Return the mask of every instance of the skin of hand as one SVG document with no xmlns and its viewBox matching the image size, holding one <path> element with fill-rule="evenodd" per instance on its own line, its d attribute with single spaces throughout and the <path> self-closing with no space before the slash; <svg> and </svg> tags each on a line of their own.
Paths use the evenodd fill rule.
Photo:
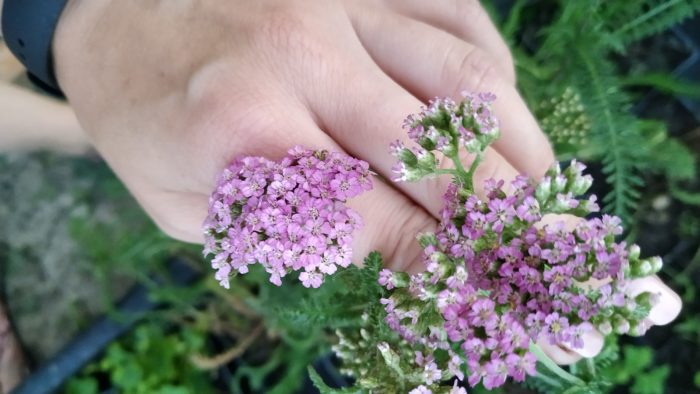
<svg viewBox="0 0 700 394">
<path fill-rule="evenodd" d="M 7 152 L 30 151 L 42 149 L 68 154 L 83 154 L 89 151 L 90 145 L 86 136 L 82 131 L 75 115 L 69 106 L 56 100 L 8 83 L 0 81 L 0 153 Z"/>
<path fill-rule="evenodd" d="M 24 69 L 21 63 L 14 58 L 4 44 L 0 41 L 0 152 L 8 152 L 27 151 L 39 149 L 47 149 L 64 153 L 79 154 L 87 152 L 90 146 L 86 135 L 81 129 L 76 117 L 71 108 L 65 103 L 11 83 L 24 74 Z"/>
<path fill-rule="evenodd" d="M 60 20 L 53 45 L 57 77 L 81 123 L 98 150 L 153 219 L 169 235 L 188 242 L 202 242 L 201 226 L 217 173 L 236 156 L 257 155 L 278 158 L 293 144 L 342 151 L 369 162 L 375 172 L 390 179 L 394 160 L 388 153 L 388 145 L 395 140 L 408 141 L 400 126 L 405 115 L 416 112 L 424 101 L 438 95 L 458 98 L 461 91 L 491 91 L 499 97 L 494 107 L 501 121 L 502 136 L 488 152 L 474 179 L 477 186 L 489 178 L 510 180 L 521 172 L 539 178 L 555 159 L 549 144 L 516 89 L 511 54 L 478 0 L 237 0 L 233 1 L 159 0 L 71 0 Z M 365 228 L 355 236 L 354 255 L 363 256 L 373 249 L 381 252 L 392 269 L 418 271 L 422 255 L 414 234 L 433 230 L 449 178 L 443 177 L 414 184 L 390 184 L 377 178 L 374 190 L 349 202 L 366 220 Z"/>
</svg>

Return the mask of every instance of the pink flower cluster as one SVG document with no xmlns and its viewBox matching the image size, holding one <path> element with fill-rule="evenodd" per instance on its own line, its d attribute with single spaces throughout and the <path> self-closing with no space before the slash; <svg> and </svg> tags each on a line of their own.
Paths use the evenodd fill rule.
<svg viewBox="0 0 700 394">
<path fill-rule="evenodd" d="M 535 372 L 536 357 L 529 351 L 529 344 L 543 339 L 552 344 L 564 344 L 572 348 L 583 347 L 582 335 L 595 327 L 605 332 L 642 334 L 649 325 L 645 317 L 655 300 L 646 293 L 633 299 L 624 293 L 627 278 L 651 273 L 660 269 L 657 259 L 640 260 L 635 246 L 629 254 L 624 242 L 616 243 L 613 239 L 622 232 L 619 219 L 609 216 L 581 221 L 572 229 L 561 223 L 541 227 L 537 225 L 543 214 L 554 211 L 570 213 L 597 208 L 593 200 L 579 201 L 570 192 L 588 179 L 581 174 L 583 166 L 575 162 L 563 174 L 555 167 L 547 174 L 550 178 L 562 180 L 557 184 L 546 180 L 537 187 L 531 185 L 527 178 L 521 177 L 512 182 L 513 193 L 506 195 L 502 182 L 487 181 L 487 199 L 483 201 L 474 195 L 465 197 L 454 185 L 446 192 L 441 225 L 437 234 L 422 236 L 427 272 L 414 276 L 382 270 L 379 283 L 393 292 L 392 296 L 382 300 L 387 314 L 387 324 L 406 340 L 433 349 L 451 349 L 457 343 L 464 352 L 470 386 L 482 382 L 486 388 L 501 386 L 509 376 L 520 382 Z M 595 290 L 581 285 L 592 278 L 609 282 Z M 457 357 L 448 368 L 460 379 L 461 359 Z"/>
<path fill-rule="evenodd" d="M 392 294 L 381 301 L 385 307 L 387 325 L 417 348 L 444 353 L 441 357 L 421 353 L 421 361 L 430 367 L 425 386 L 431 386 L 436 376 L 464 378 L 463 367 L 468 369 L 467 380 L 472 387 L 481 381 L 487 389 L 502 385 L 509 376 L 518 382 L 535 373 L 536 357 L 529 350 L 532 343 L 542 340 L 575 348 L 583 347 L 583 334 L 595 328 L 605 334 L 612 333 L 642 335 L 650 325 L 647 317 L 650 309 L 657 301 L 654 295 L 645 292 L 632 299 L 625 292 L 628 279 L 653 274 L 661 268 L 660 258 L 640 259 L 638 246 L 614 242 L 622 232 L 619 219 L 607 215 L 574 223 L 539 224 L 545 214 L 567 214 L 581 217 L 598 210 L 595 197 L 579 198 L 591 187 L 592 177 L 583 174 L 585 166 L 574 161 L 564 172 L 554 165 L 538 184 L 523 176 L 513 180 L 506 194 L 503 181 L 487 180 L 484 186 L 486 199 L 474 195 L 471 175 L 478 161 L 466 172 L 459 161 L 458 149 L 464 149 L 480 158 L 486 148 L 498 135 L 498 124 L 491 111 L 492 94 L 467 95 L 459 105 L 448 99 L 436 99 L 418 115 L 409 116 L 405 124 L 410 138 L 421 147 L 410 150 L 398 142 L 391 146 L 392 153 L 399 159 L 399 180 L 416 180 L 426 176 L 449 173 L 456 178 L 447 192 L 438 233 L 422 235 L 420 241 L 425 253 L 426 272 L 412 276 L 383 270 L 378 281 Z M 432 152 L 437 151 L 455 162 L 454 170 L 438 169 Z M 434 360 L 445 360 L 444 351 L 450 361 L 437 365 Z M 460 347 L 465 357 L 454 354 L 455 347 Z"/>
<path fill-rule="evenodd" d="M 464 92 L 462 101 L 458 103 L 449 98 L 435 98 L 417 114 L 409 115 L 406 119 L 403 126 L 408 132 L 408 136 L 417 145 L 410 149 L 405 146 L 402 142 L 398 141 L 391 145 L 391 153 L 400 160 L 392 170 L 397 174 L 396 181 L 413 181 L 435 172 L 437 165 L 437 161 L 433 152 L 438 152 L 448 157 L 455 157 L 461 147 L 472 153 L 480 152 L 500 135 L 499 124 L 491 109 L 492 103 L 496 96 L 490 93 L 472 94 Z"/>
<path fill-rule="evenodd" d="M 351 263 L 353 232 L 362 226 L 361 216 L 345 205 L 346 200 L 373 188 L 368 164 L 340 153 L 294 147 L 278 163 L 261 157 L 246 157 L 234 161 L 219 177 L 217 186 L 210 199 L 208 216 L 204 224 L 205 240 L 205 255 L 213 254 L 212 266 L 221 285 L 228 288 L 230 277 L 237 273 L 246 273 L 250 264 L 261 264 L 270 275 L 270 281 L 279 286 L 284 276 L 293 271 L 300 271 L 299 278 L 304 286 L 317 288 L 322 284 L 324 276 L 333 274 L 340 267 L 346 267 Z"/>
<path fill-rule="evenodd" d="M 491 106 L 497 97 L 491 93 L 474 94 L 463 91 L 463 100 L 458 103 L 450 98 L 435 98 L 417 114 L 410 115 L 405 119 L 404 126 L 408 131 L 408 136 L 417 144 L 428 150 L 436 149 L 441 151 L 453 144 L 468 147 L 475 143 L 475 139 L 492 140 L 499 136 L 498 121 L 492 111 Z M 448 113 L 449 117 L 436 116 Z"/>
</svg>

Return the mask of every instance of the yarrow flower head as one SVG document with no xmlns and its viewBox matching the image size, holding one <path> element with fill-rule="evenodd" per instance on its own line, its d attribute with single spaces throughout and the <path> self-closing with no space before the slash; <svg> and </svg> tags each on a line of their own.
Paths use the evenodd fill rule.
<svg viewBox="0 0 700 394">
<path fill-rule="evenodd" d="M 430 101 L 428 105 L 422 108 L 420 113 L 408 116 L 403 124 L 408 133 L 408 137 L 418 146 L 410 149 L 398 140 L 390 146 L 390 152 L 400 160 L 394 168 L 397 181 L 413 181 L 436 172 L 438 163 L 435 154 L 441 154 L 454 159 L 461 147 L 472 153 L 476 153 L 481 151 L 499 137 L 500 133 L 498 121 L 493 114 L 491 106 L 496 96 L 490 93 L 474 94 L 464 92 L 462 101 L 458 103 L 448 98 L 436 98 Z"/>
<path fill-rule="evenodd" d="M 567 214 L 582 217 L 599 210 L 594 196 L 582 198 L 592 184 L 592 177 L 583 174 L 585 165 L 574 161 L 563 171 L 555 164 L 539 183 L 521 175 L 510 183 L 507 194 L 504 181 L 489 180 L 484 183 L 485 198 L 477 197 L 471 184 L 474 166 L 466 172 L 457 162 L 454 171 L 423 166 L 411 156 L 415 151 L 395 143 L 393 150 L 401 165 L 400 180 L 414 180 L 426 176 L 450 173 L 455 179 L 445 195 L 438 232 L 419 237 L 425 258 L 425 273 L 411 275 L 383 271 L 378 281 L 390 294 L 383 301 L 388 326 L 408 342 L 420 349 L 443 352 L 461 348 L 464 357 L 450 358 L 450 366 L 436 365 L 435 369 L 451 372 L 449 376 L 467 380 L 471 386 L 481 382 L 488 389 L 500 386 L 510 377 L 518 382 L 535 373 L 536 356 L 530 351 L 531 344 L 541 341 L 576 348 L 583 347 L 582 335 L 595 328 L 605 333 L 642 335 L 650 325 L 647 316 L 657 297 L 647 292 L 631 298 L 625 291 L 628 280 L 657 273 L 661 266 L 660 258 L 640 259 L 638 246 L 614 241 L 622 232 L 621 219 L 607 215 L 567 225 L 563 222 L 545 225 L 539 223 L 545 214 Z M 467 95 L 459 105 L 448 99 L 435 100 L 418 115 L 410 116 L 406 122 L 410 138 L 429 154 L 435 151 L 457 161 L 456 149 L 465 149 L 478 157 L 497 136 L 497 122 L 491 112 L 492 95 Z M 423 352 L 422 360 L 447 359 Z M 597 289 L 585 284 L 592 280 L 605 284 Z M 431 375 L 425 382 L 426 387 L 432 387 L 433 379 Z M 468 372 L 465 377 L 461 372 L 465 366 Z"/>
<path fill-rule="evenodd" d="M 231 275 L 247 273 L 249 264 L 261 264 L 269 274 L 271 282 L 279 286 L 286 275 L 293 271 L 300 271 L 299 279 L 305 287 L 319 287 L 326 275 L 331 275 L 340 267 L 347 267 L 351 262 L 353 233 L 363 225 L 359 214 L 345 205 L 347 200 L 373 188 L 368 163 L 340 153 L 294 147 L 278 162 L 259 157 L 247 157 L 236 160 L 223 171 L 218 180 L 216 188 L 209 201 L 209 214 L 204 224 L 205 242 L 204 255 L 213 255 L 212 266 L 221 285 L 228 288 Z"/>
</svg>

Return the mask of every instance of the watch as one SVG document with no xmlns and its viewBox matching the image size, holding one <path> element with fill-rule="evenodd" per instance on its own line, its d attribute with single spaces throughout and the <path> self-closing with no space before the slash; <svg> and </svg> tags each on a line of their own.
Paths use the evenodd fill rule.
<svg viewBox="0 0 700 394">
<path fill-rule="evenodd" d="M 8 48 L 23 64 L 34 81 L 60 92 L 60 88 L 55 76 L 52 55 L 52 39 L 61 14 L 68 0 L 3 0 L 2 19 L 1 24 L 3 37 Z"/>
</svg>

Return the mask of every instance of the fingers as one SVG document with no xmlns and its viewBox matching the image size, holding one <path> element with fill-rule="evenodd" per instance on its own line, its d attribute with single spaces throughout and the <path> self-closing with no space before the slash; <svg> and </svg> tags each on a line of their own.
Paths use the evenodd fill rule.
<svg viewBox="0 0 700 394">
<path fill-rule="evenodd" d="M 486 51 L 496 62 L 506 80 L 514 85 L 516 78 L 511 54 L 509 49 L 487 13 L 477 0 L 444 0 L 436 2 L 427 2 L 423 0 L 385 0 L 386 4 L 394 11 L 413 19 L 418 20 L 449 33 Z"/>
<path fill-rule="evenodd" d="M 493 105 L 500 121 L 502 137 L 495 142 L 493 147 L 519 171 L 537 178 L 543 175 L 554 160 L 554 155 L 547 140 L 516 90 L 504 77 L 496 62 L 486 51 L 460 40 L 441 30 L 405 17 L 393 15 L 381 15 L 373 17 L 354 18 L 353 23 L 361 41 L 379 67 L 393 79 L 423 100 L 436 96 L 448 95 L 456 98 L 462 90 L 481 92 L 487 91 L 495 93 L 498 98 Z"/>
<path fill-rule="evenodd" d="M 582 356 L 570 350 L 558 345 L 554 345 L 550 344 L 547 340 L 541 340 L 536 343 L 545 353 L 549 357 L 558 364 L 563 365 L 569 365 L 574 363 L 580 360 Z"/>
<path fill-rule="evenodd" d="M 581 348 L 572 348 L 566 345 L 561 345 L 561 347 L 565 349 L 569 352 L 572 352 L 586 358 L 590 358 L 594 357 L 599 354 L 602 350 L 604 346 L 605 339 L 603 335 L 595 329 L 584 332 L 581 336 L 584 346 Z"/>
<path fill-rule="evenodd" d="M 210 132 L 221 133 L 220 138 L 211 139 L 212 146 L 197 147 L 211 153 L 213 162 L 204 167 L 217 166 L 211 172 L 215 174 L 224 168 L 233 157 L 241 155 L 260 155 L 275 159 L 283 155 L 288 147 L 298 144 L 313 149 L 324 149 L 343 152 L 343 148 L 317 126 L 316 121 L 304 108 L 287 100 L 265 106 L 261 114 L 249 113 L 246 118 L 233 123 L 226 115 L 221 119 L 207 117 Z M 390 269 L 420 271 L 422 251 L 415 239 L 417 233 L 434 230 L 436 222 L 428 213 L 405 196 L 379 179 L 374 179 L 374 189 L 348 201 L 348 205 L 363 217 L 364 226 L 354 234 L 353 250 L 354 262 L 359 263 L 372 251 L 380 251 Z M 201 227 L 207 213 L 208 193 L 194 193 L 155 191 L 135 194 L 162 229 L 172 237 L 188 242 L 203 243 Z M 258 138 L 240 147 L 242 139 L 236 139 L 239 146 L 230 146 L 231 133 L 253 134 Z M 255 130 L 218 130 L 220 124 L 242 124 Z M 202 187 L 208 191 L 214 187 L 213 183 Z"/>
<path fill-rule="evenodd" d="M 671 289 L 665 284 L 661 280 L 657 275 L 631 280 L 627 289 L 629 296 L 633 298 L 644 292 L 648 292 L 659 295 L 659 301 L 651 310 L 648 317 L 650 323 L 654 325 L 664 325 L 668 324 L 672 321 L 680 314 L 682 305 L 680 297 Z M 604 345 L 604 337 L 598 330 L 591 330 L 581 335 L 585 347 L 578 349 L 572 349 L 565 345 L 551 345 L 547 343 L 539 343 L 541 347 L 549 357 L 559 364 L 570 364 L 577 361 L 582 357 L 591 358 L 599 354 Z M 588 282 L 586 285 L 595 288 L 607 282 L 607 281 Z"/>
<path fill-rule="evenodd" d="M 657 275 L 646 277 L 632 280 L 629 284 L 628 291 L 631 297 L 635 297 L 643 292 L 648 292 L 659 295 L 659 301 L 651 310 L 648 317 L 651 322 L 655 325 L 664 325 L 668 324 L 672 321 L 680 314 L 682 307 L 681 297 L 665 284 Z"/>
<path fill-rule="evenodd" d="M 364 74 L 362 78 L 347 78 L 347 86 L 337 88 L 346 92 L 345 106 L 341 108 L 330 106 L 328 102 L 318 98 L 312 104 L 322 123 L 330 125 L 327 131 L 341 146 L 354 155 L 368 161 L 376 171 L 385 177 L 393 180 L 395 176 L 391 169 L 397 161 L 388 152 L 389 144 L 398 139 L 411 146 L 405 131 L 400 126 L 406 114 L 417 112 L 422 103 L 378 70 L 374 73 Z M 442 197 L 451 179 L 448 175 L 435 178 L 427 179 L 420 182 L 400 183 L 394 185 L 437 218 L 443 203 Z M 483 197 L 483 183 L 488 178 L 512 180 L 519 174 L 511 164 L 495 150 L 488 148 L 475 174 L 474 185 L 478 194 Z M 474 158 L 463 154 L 462 161 L 468 166 Z M 451 166 L 451 161 L 443 158 L 440 165 L 445 168 Z"/>
</svg>

